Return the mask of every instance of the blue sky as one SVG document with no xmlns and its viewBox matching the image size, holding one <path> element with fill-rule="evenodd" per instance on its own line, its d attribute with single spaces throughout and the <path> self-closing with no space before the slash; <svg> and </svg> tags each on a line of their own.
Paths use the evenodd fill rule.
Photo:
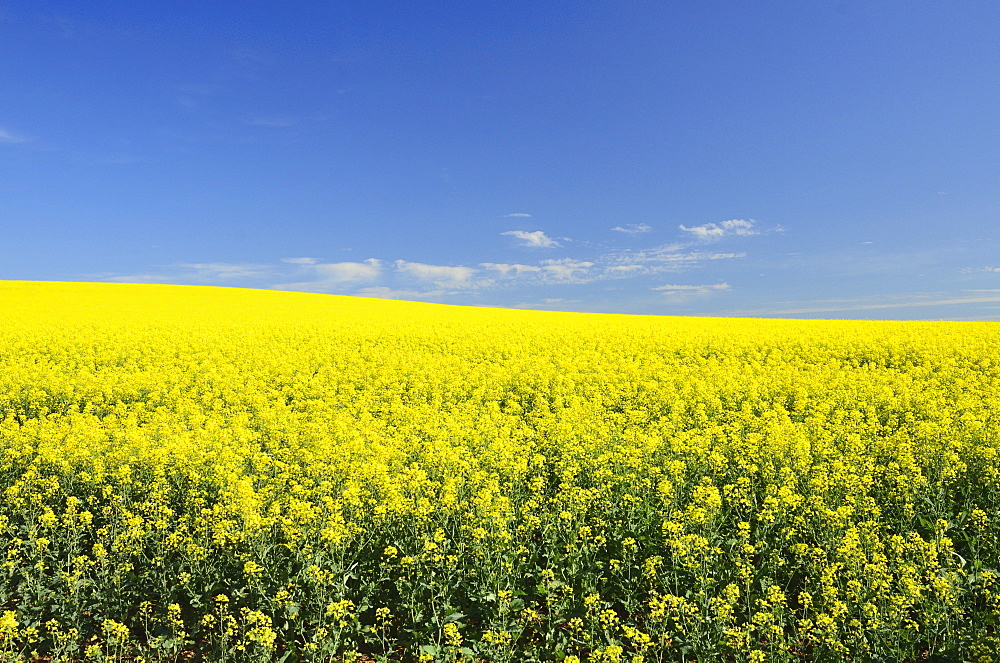
<svg viewBox="0 0 1000 663">
<path fill-rule="evenodd" d="M 0 279 L 177 283 L 287 289 L 487 306 L 679 315 L 1000 320 L 1000 4 L 982 1 L 936 2 L 425 2 L 57 3 L 0 2 Z"/>
</svg>

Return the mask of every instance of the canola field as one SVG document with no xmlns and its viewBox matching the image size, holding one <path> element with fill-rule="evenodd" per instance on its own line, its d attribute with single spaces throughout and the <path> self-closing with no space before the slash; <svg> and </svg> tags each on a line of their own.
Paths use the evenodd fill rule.
<svg viewBox="0 0 1000 663">
<path fill-rule="evenodd" d="M 0 661 L 243 661 L 558 662 L 1000 661 L 1000 324 L 981 322 L 859 322 L 621 316 L 472 308 L 311 294 L 184 286 L 0 282 Z"/>
</svg>

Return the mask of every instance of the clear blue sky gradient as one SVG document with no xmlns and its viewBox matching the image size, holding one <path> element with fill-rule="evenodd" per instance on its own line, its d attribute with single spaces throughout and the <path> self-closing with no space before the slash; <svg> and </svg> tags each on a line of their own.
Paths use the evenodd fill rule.
<svg viewBox="0 0 1000 663">
<path fill-rule="evenodd" d="M 180 283 L 302 290 L 486 306 L 679 315 L 1000 320 L 1000 3 L 965 0 L 954 2 L 422 2 L 60 3 L 0 1 L 0 279 Z"/>
</svg>

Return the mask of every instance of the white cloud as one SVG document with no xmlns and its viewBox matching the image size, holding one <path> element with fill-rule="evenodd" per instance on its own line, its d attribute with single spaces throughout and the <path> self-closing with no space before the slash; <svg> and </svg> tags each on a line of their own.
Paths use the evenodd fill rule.
<svg viewBox="0 0 1000 663">
<path fill-rule="evenodd" d="M 623 265 L 614 265 L 607 268 L 606 271 L 613 274 L 620 274 L 625 275 L 646 269 L 645 266 L 637 264 L 627 264 Z"/>
<path fill-rule="evenodd" d="M 752 230 L 755 223 L 755 220 L 734 219 L 721 222 L 721 227 L 738 235 L 750 235 L 757 234 L 757 232 Z"/>
<path fill-rule="evenodd" d="M 17 144 L 29 141 L 26 137 L 13 134 L 3 129 L 0 129 L 0 144 Z"/>
<path fill-rule="evenodd" d="M 642 250 L 624 250 L 608 254 L 603 257 L 605 261 L 612 262 L 616 262 L 620 264 L 629 264 L 655 262 L 662 260 L 665 256 L 674 255 L 688 246 L 687 244 L 675 244 L 664 245 Z"/>
<path fill-rule="evenodd" d="M 193 264 L 183 263 L 178 266 L 195 272 L 195 278 L 207 281 L 226 281 L 240 279 L 265 277 L 273 274 L 271 269 L 268 265 L 252 264 L 238 264 L 215 262 L 217 263 L 197 263 Z"/>
<path fill-rule="evenodd" d="M 660 291 L 674 303 L 685 302 L 697 298 L 709 295 L 716 292 L 728 290 L 731 288 L 728 283 L 722 282 L 723 283 L 700 285 L 678 285 L 674 284 L 659 286 L 651 289 Z"/>
<path fill-rule="evenodd" d="M 735 252 L 721 253 L 709 253 L 693 252 L 691 253 L 670 257 L 678 260 L 689 261 L 712 260 L 723 260 L 728 259 L 741 258 L 746 256 L 746 252 L 733 253 Z"/>
<path fill-rule="evenodd" d="M 625 224 L 627 225 L 613 227 L 611 230 L 629 234 L 636 234 L 650 232 L 653 228 L 646 224 Z"/>
<path fill-rule="evenodd" d="M 133 275 L 112 276 L 104 278 L 106 281 L 122 283 L 162 283 L 167 281 L 167 277 L 162 275 L 150 274 L 137 274 Z"/>
<path fill-rule="evenodd" d="M 534 231 L 532 232 L 515 230 L 500 233 L 503 235 L 507 235 L 515 237 L 523 241 L 525 246 L 538 247 L 557 247 L 561 245 L 553 239 L 545 235 L 544 231 Z"/>
<path fill-rule="evenodd" d="M 500 272 L 504 276 L 511 274 L 518 276 L 528 273 L 535 273 L 540 272 L 542 268 L 537 266 L 521 264 L 487 263 L 481 263 L 480 266 L 486 269 Z"/>
<path fill-rule="evenodd" d="M 361 261 L 321 262 L 319 258 L 304 256 L 282 258 L 271 265 L 216 263 L 194 263 L 169 266 L 163 270 L 164 276 L 140 273 L 130 276 L 108 275 L 109 280 L 159 282 L 198 282 L 237 285 L 264 281 L 276 289 L 365 295 L 374 297 L 421 298 L 477 293 L 483 289 L 592 283 L 604 281 L 641 278 L 656 274 L 689 272 L 713 261 L 741 258 L 745 253 L 706 250 L 702 239 L 720 236 L 757 234 L 752 221 L 734 219 L 719 223 L 681 229 L 699 238 L 640 249 L 625 249 L 577 258 L 547 259 L 529 263 L 506 263 L 484 262 L 474 266 L 436 265 L 398 259 L 384 262 L 374 258 Z M 571 239 L 549 237 L 542 231 L 510 230 L 500 234 L 513 237 L 525 246 L 542 248 L 560 246 L 558 241 Z M 675 299 L 729 289 L 727 283 L 694 286 L 666 285 L 656 289 Z M 627 224 L 611 229 L 628 234 L 646 233 L 652 229 L 647 224 Z M 282 279 L 299 281 L 274 284 Z M 592 245 L 583 242 L 578 248 Z"/>
<path fill-rule="evenodd" d="M 618 276 L 633 271 L 637 274 L 669 271 L 673 272 L 686 270 L 708 261 L 732 259 L 745 257 L 745 252 L 723 252 L 683 251 L 689 245 L 681 244 L 669 244 L 650 249 L 634 251 L 630 250 L 615 252 L 601 257 L 601 263 L 612 264 L 605 270 Z"/>
<path fill-rule="evenodd" d="M 982 272 L 989 273 L 1000 273 L 1000 267 L 991 267 L 973 268 L 969 267 L 959 270 L 963 273 L 978 273 Z"/>
<path fill-rule="evenodd" d="M 395 289 L 384 286 L 377 286 L 375 287 L 369 287 L 358 290 L 356 294 L 359 296 L 392 299 L 401 299 L 426 298 L 452 294 L 444 290 L 435 290 L 423 291 L 400 289 Z"/>
<path fill-rule="evenodd" d="M 478 270 L 474 268 L 462 266 L 442 266 L 398 260 L 394 263 L 397 271 L 423 281 L 428 281 L 442 288 L 470 288 L 480 285 L 471 279 Z"/>
<path fill-rule="evenodd" d="M 578 283 L 586 282 L 590 280 L 583 277 L 594 264 L 593 262 L 579 261 L 568 258 L 556 259 L 544 260 L 540 262 L 545 274 L 558 281 L 568 281 Z"/>
<path fill-rule="evenodd" d="M 530 218 L 533 216 L 528 213 L 512 213 L 504 215 L 505 218 Z"/>
<path fill-rule="evenodd" d="M 160 273 L 145 273 L 126 275 L 103 275 L 104 280 L 115 282 L 132 283 L 187 283 L 194 282 L 214 284 L 220 283 L 233 284 L 241 281 L 266 279 L 275 276 L 274 266 L 248 263 L 240 264 L 215 262 L 213 263 L 183 263 L 159 266 L 164 270 Z"/>
<path fill-rule="evenodd" d="M 919 307 L 956 305 L 1000 302 L 1000 295 L 990 297 L 956 297 L 928 300 L 897 302 L 889 302 L 865 304 L 852 304 L 795 308 L 754 312 L 750 313 L 763 313 L 771 315 L 792 315 L 812 313 L 842 312 L 853 311 Z"/>
<path fill-rule="evenodd" d="M 326 283 L 339 283 L 372 280 L 378 277 L 381 272 L 381 262 L 377 259 L 371 258 L 361 262 L 320 263 L 311 265 L 311 269 Z"/>
<path fill-rule="evenodd" d="M 683 231 L 693 233 L 699 240 L 708 240 L 722 238 L 725 234 L 725 230 L 715 224 L 706 224 L 701 226 L 689 227 L 682 224 L 678 227 Z"/>
<path fill-rule="evenodd" d="M 693 234 L 699 241 L 714 241 L 730 235 L 743 236 L 756 235 L 760 233 L 754 229 L 755 220 L 731 219 L 718 224 L 710 223 L 692 227 L 688 227 L 684 225 L 679 226 L 680 230 Z"/>
<path fill-rule="evenodd" d="M 275 289 L 286 290 L 324 292 L 343 291 L 343 286 L 377 279 L 382 274 L 382 262 L 374 257 L 361 262 L 318 263 L 314 258 L 283 259 L 283 262 L 299 265 L 315 276 L 315 280 L 276 284 Z"/>
<path fill-rule="evenodd" d="M 729 283 L 724 282 L 723 283 L 704 285 L 665 285 L 652 288 L 654 290 L 663 291 L 667 293 L 682 292 L 697 292 L 699 293 L 730 289 Z"/>
</svg>

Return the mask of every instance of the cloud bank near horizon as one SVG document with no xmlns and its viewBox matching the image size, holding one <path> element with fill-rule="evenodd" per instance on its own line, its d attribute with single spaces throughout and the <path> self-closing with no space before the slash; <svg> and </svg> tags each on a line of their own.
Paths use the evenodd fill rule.
<svg viewBox="0 0 1000 663">
<path fill-rule="evenodd" d="M 665 273 L 682 274 L 721 261 L 733 261 L 747 256 L 745 251 L 710 251 L 700 247 L 709 239 L 714 243 L 731 237 L 743 238 L 759 234 L 755 221 L 725 221 L 691 228 L 681 225 L 680 230 L 686 235 L 673 242 L 638 248 L 600 248 L 600 244 L 588 243 L 591 249 L 577 248 L 569 255 L 502 262 L 481 262 L 470 264 L 435 264 L 398 258 L 392 259 L 371 257 L 360 261 L 326 261 L 319 257 L 307 256 L 282 257 L 272 264 L 242 263 L 179 263 L 161 268 L 159 272 L 106 276 L 104 280 L 124 282 L 189 282 L 207 284 L 242 284 L 275 289 L 400 298 L 437 299 L 473 293 L 491 293 L 518 288 L 543 289 L 547 286 L 567 286 L 633 279 Z M 526 255 L 538 250 L 568 252 L 565 246 L 542 230 L 510 230 L 499 234 L 515 239 Z M 669 296 L 684 292 L 687 296 L 709 294 L 724 288 L 701 285 L 654 286 L 642 284 L 638 288 L 659 290 Z M 630 237 L 644 236 L 653 229 L 646 224 L 630 224 L 610 229 Z M 541 297 L 539 301 L 567 301 L 559 297 Z M 528 217 L 525 212 L 505 216 Z"/>
</svg>

